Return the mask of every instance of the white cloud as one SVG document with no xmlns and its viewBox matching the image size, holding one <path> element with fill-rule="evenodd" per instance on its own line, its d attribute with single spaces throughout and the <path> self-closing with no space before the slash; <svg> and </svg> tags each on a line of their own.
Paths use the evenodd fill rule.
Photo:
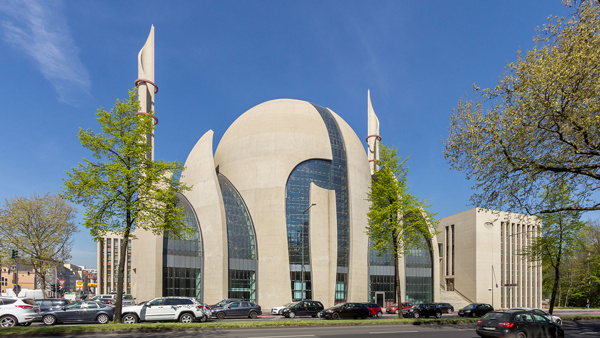
<svg viewBox="0 0 600 338">
<path fill-rule="evenodd" d="M 75 105 L 90 96 L 90 75 L 78 56 L 79 51 L 72 37 L 65 17 L 62 12 L 64 5 L 62 1 L 37 1 L 12 0 L 3 2 L 0 11 L 6 14 L 0 21 L 2 38 L 8 43 L 28 54 L 37 64 L 42 74 L 51 84 L 57 92 L 59 100 L 68 104 Z"/>
</svg>

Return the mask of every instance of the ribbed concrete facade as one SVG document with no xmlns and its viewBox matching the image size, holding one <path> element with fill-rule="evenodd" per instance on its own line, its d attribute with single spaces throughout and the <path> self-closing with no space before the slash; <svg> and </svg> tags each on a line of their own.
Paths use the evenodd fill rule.
<svg viewBox="0 0 600 338">
<path fill-rule="evenodd" d="M 471 302 L 482 302 L 491 304 L 494 308 L 533 307 L 542 307 L 542 271 L 541 262 L 532 262 L 522 255 L 523 250 L 539 233 L 540 222 L 535 217 L 512 213 L 474 208 L 439 220 L 437 240 L 441 245 L 440 271 L 443 289 L 457 292 Z"/>
</svg>

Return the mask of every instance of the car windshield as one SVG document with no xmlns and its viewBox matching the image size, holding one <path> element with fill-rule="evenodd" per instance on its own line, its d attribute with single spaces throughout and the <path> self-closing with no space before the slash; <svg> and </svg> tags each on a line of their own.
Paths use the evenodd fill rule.
<svg viewBox="0 0 600 338">
<path fill-rule="evenodd" d="M 299 303 L 300 302 L 291 302 L 287 304 L 286 303 L 285 307 L 290 307 L 295 305 Z"/>
<path fill-rule="evenodd" d="M 476 304 L 471 304 L 467 306 L 463 309 L 472 309 L 476 307 L 478 305 Z"/>
</svg>

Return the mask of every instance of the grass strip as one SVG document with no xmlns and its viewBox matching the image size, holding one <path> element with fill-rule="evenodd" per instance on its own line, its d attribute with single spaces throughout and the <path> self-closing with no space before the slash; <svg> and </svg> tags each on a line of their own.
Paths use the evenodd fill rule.
<svg viewBox="0 0 600 338">
<path fill-rule="evenodd" d="M 285 327 L 332 326 L 341 325 L 345 326 L 358 325 L 396 325 L 400 324 L 409 325 L 437 325 L 467 323 L 476 323 L 479 318 L 426 319 L 395 319 L 355 320 L 290 320 L 239 322 L 225 322 L 215 321 L 203 323 L 194 323 L 188 324 L 168 322 L 128 324 L 98 324 L 67 326 L 58 325 L 54 326 L 21 326 L 9 328 L 0 328 L 0 335 L 15 335 L 19 336 L 52 335 L 80 334 L 104 332 L 149 332 L 172 331 L 198 331 L 212 329 L 221 329 L 263 327 Z M 562 320 L 600 320 L 600 316 L 562 316 Z"/>
</svg>

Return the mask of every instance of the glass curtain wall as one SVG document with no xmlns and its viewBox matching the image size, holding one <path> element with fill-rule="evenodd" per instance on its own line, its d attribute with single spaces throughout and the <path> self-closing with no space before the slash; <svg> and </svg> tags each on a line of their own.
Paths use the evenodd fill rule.
<svg viewBox="0 0 600 338">
<path fill-rule="evenodd" d="M 406 295 L 406 301 L 416 303 L 422 303 L 433 302 L 433 249 L 430 242 L 424 236 L 420 238 L 419 248 L 414 248 L 409 250 L 405 257 Z"/>
<path fill-rule="evenodd" d="M 202 237 L 200 231 L 200 226 L 194 210 L 186 198 L 182 195 L 178 193 L 178 206 L 184 206 L 185 219 L 184 222 L 194 230 L 191 234 L 184 238 L 170 238 L 168 232 L 165 233 L 163 243 L 163 296 L 181 296 L 194 297 L 202 301 L 203 297 L 202 291 L 203 251 Z"/>
<path fill-rule="evenodd" d="M 223 174 L 219 173 L 218 178 L 222 194 L 226 217 L 228 245 L 228 262 L 229 266 L 228 271 L 228 298 L 240 298 L 254 302 L 257 302 L 257 252 L 256 237 L 253 223 L 249 212 L 242 197 L 234 186 Z"/>
<path fill-rule="evenodd" d="M 382 253 L 380 256 L 378 250 L 372 249 L 372 241 L 369 239 L 369 295 L 369 299 L 375 303 L 376 297 L 376 293 L 384 292 L 384 302 L 395 302 L 394 285 L 395 281 L 394 280 L 395 273 L 394 268 L 394 262 L 392 254 L 388 253 Z"/>
<path fill-rule="evenodd" d="M 311 181 L 321 188 L 335 191 L 336 197 L 337 230 L 338 242 L 336 283 L 335 288 L 335 298 L 336 302 L 346 301 L 347 297 L 347 286 L 349 247 L 349 221 L 348 182 L 346 152 L 343 137 L 338 125 L 333 116 L 326 108 L 313 104 L 323 120 L 328 132 L 333 157 L 333 161 L 321 160 L 308 160 L 298 165 L 289 176 L 286 188 L 286 212 L 291 283 L 292 299 L 312 299 L 312 287 L 309 240 L 310 236 L 308 220 L 310 211 L 303 213 L 310 205 L 310 185 Z"/>
</svg>

